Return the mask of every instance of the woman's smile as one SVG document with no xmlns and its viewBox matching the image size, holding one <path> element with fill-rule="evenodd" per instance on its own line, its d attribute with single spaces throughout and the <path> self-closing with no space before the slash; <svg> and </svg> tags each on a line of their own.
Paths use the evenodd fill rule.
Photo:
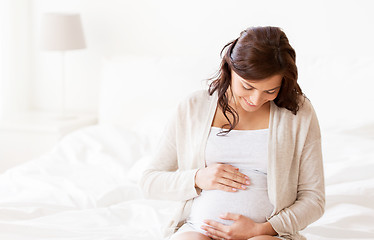
<svg viewBox="0 0 374 240">
<path fill-rule="evenodd" d="M 256 107 L 257 106 L 253 104 L 245 98 L 243 96 L 244 101 L 250 106 L 252 107 Z"/>
<path fill-rule="evenodd" d="M 232 93 L 234 97 L 233 105 L 239 104 L 242 109 L 247 112 L 254 112 L 262 108 L 266 103 L 275 99 L 279 91 L 282 81 L 283 76 L 279 74 L 274 75 L 260 80 L 247 80 L 239 76 L 235 71 L 231 71 L 232 81 L 231 88 L 232 86 Z"/>
</svg>

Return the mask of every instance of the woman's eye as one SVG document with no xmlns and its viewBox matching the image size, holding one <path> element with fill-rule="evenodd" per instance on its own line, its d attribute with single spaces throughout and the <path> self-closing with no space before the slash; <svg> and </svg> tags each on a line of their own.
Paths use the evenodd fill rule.
<svg viewBox="0 0 374 240">
<path fill-rule="evenodd" d="M 248 88 L 243 85 L 243 88 L 247 90 L 250 90 L 254 88 Z"/>
<path fill-rule="evenodd" d="M 267 94 L 272 94 L 276 93 L 277 90 L 275 89 L 276 90 L 266 91 Z M 252 90 L 253 88 L 252 87 L 250 88 L 245 87 L 245 85 L 243 85 L 243 88 L 246 90 Z"/>
</svg>

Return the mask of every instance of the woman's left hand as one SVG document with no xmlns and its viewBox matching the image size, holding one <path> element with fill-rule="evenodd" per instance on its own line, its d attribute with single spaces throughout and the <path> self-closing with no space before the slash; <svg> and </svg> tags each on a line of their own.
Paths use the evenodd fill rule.
<svg viewBox="0 0 374 240">
<path fill-rule="evenodd" d="M 232 225 L 228 226 L 212 220 L 206 220 L 204 221 L 207 225 L 202 226 L 201 228 L 206 231 L 209 237 L 219 240 L 224 239 L 233 239 L 237 240 L 248 239 L 255 236 L 259 235 L 261 224 L 255 222 L 251 219 L 239 214 L 227 213 L 219 217 L 225 220 L 231 220 L 235 222 Z"/>
</svg>

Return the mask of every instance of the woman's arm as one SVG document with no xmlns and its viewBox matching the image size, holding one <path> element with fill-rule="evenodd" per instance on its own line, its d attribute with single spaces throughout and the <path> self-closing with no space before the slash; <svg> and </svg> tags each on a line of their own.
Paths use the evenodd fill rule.
<svg viewBox="0 0 374 240">
<path fill-rule="evenodd" d="M 297 198 L 294 204 L 282 210 L 268 220 L 276 232 L 280 235 L 288 235 L 296 233 L 298 231 L 303 229 L 313 222 L 320 218 L 324 214 L 325 200 L 325 195 L 324 178 L 322 158 L 321 142 L 320 139 L 316 139 L 316 140 L 304 146 L 300 162 L 299 173 Z"/>
<path fill-rule="evenodd" d="M 184 201 L 198 196 L 199 190 L 195 186 L 195 176 L 198 169 L 181 170 L 178 166 L 177 145 L 177 141 L 176 137 L 178 118 L 178 112 L 180 112 L 181 105 L 179 105 L 177 110 L 168 122 L 158 143 L 156 149 L 151 157 L 151 160 L 143 174 L 139 183 L 143 193 L 147 198 Z"/>
<path fill-rule="evenodd" d="M 287 199 L 287 203 L 277 207 L 275 214 L 268 220 L 276 232 L 281 236 L 292 235 L 305 228 L 323 215 L 325 204 L 325 192 L 321 138 L 321 134 L 317 116 L 309 100 L 305 98 L 305 101 L 295 117 L 283 118 L 281 114 L 277 115 L 277 122 L 283 122 L 289 126 L 285 130 L 289 133 L 291 133 L 282 145 L 281 143 L 282 148 L 277 146 L 275 163 L 277 168 L 283 171 L 277 171 L 277 176 L 273 181 L 281 180 L 282 184 L 277 183 L 277 188 L 274 192 L 275 196 L 273 196 L 279 203 L 284 202 L 283 199 Z M 290 146 L 288 154 L 283 154 L 282 149 L 287 149 L 288 142 Z M 289 165 L 283 165 L 282 160 L 286 163 L 294 163 Z M 292 179 L 287 178 L 288 170 Z M 286 192 L 291 188 L 293 192 Z M 287 140 L 294 141 L 295 145 Z M 280 156 L 283 159 L 276 159 Z M 293 184 L 288 186 L 283 184 Z M 292 162 L 286 162 L 292 160 Z"/>
<path fill-rule="evenodd" d="M 274 230 L 272 226 L 269 222 L 264 222 L 266 223 L 260 223 L 259 232 L 258 236 L 259 235 L 266 235 L 275 236 L 279 234 Z"/>
</svg>

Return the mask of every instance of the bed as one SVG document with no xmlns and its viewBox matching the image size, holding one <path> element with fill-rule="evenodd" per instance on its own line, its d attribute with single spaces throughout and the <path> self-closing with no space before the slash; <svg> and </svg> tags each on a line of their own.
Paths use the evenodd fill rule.
<svg viewBox="0 0 374 240">
<path fill-rule="evenodd" d="M 0 175 L 0 239 L 9 240 L 62 240 L 117 240 L 121 239 L 154 240 L 164 239 L 162 228 L 167 225 L 170 216 L 179 203 L 171 201 L 165 201 L 144 199 L 139 189 L 137 182 L 161 135 L 164 124 L 177 102 L 191 91 L 207 87 L 203 80 L 212 75 L 218 65 L 216 59 L 208 59 L 198 62 L 190 57 L 151 57 L 128 56 L 103 61 L 102 77 L 99 107 L 99 124 L 80 129 L 66 136 L 49 152 L 40 157 L 11 169 Z M 320 91 L 313 96 L 311 89 L 317 87 L 307 84 L 317 68 L 320 75 L 326 59 L 313 59 L 300 63 L 300 78 L 303 76 L 304 86 L 309 89 L 309 95 L 320 117 L 325 171 L 327 204 L 324 216 L 301 232 L 309 239 L 322 240 L 345 239 L 374 239 L 374 121 L 371 115 L 350 117 L 349 122 L 343 113 L 331 115 L 331 108 L 325 107 L 326 96 Z M 352 75 L 358 66 L 369 71 L 371 62 L 364 60 L 351 66 Z M 331 73 L 325 69 L 327 77 L 331 77 Z M 364 99 L 368 106 L 371 99 Z M 335 66 L 342 67 L 341 62 Z"/>
</svg>

